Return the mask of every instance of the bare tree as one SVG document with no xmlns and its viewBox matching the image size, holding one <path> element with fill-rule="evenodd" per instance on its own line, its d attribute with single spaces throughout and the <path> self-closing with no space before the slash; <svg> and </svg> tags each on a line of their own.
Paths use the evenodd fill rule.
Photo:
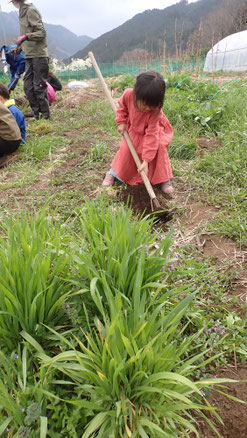
<svg viewBox="0 0 247 438">
<path fill-rule="evenodd" d="M 247 3 L 244 2 L 244 4 L 240 5 L 237 10 L 234 16 L 233 28 L 233 32 L 237 32 L 242 31 L 247 29 Z"/>
<path fill-rule="evenodd" d="M 131 51 L 125 51 L 122 55 L 118 60 L 117 62 L 125 62 L 128 60 L 135 61 L 139 61 L 145 59 L 145 50 L 143 49 L 135 49 Z"/>
<path fill-rule="evenodd" d="M 176 17 L 175 24 L 175 42 L 176 56 L 176 60 L 177 68 L 180 72 L 182 65 L 182 58 L 183 52 L 182 54 L 183 44 L 183 37 L 184 27 L 184 23 L 182 23 L 182 26 L 180 32 L 178 31 L 177 26 L 177 19 Z"/>
<path fill-rule="evenodd" d="M 237 32 L 246 28 L 247 20 L 247 7 L 246 0 L 222 0 L 220 7 L 211 12 L 207 17 L 201 20 L 199 28 L 190 37 L 187 46 L 187 50 L 191 53 L 193 49 L 195 55 L 199 48 L 203 51 L 208 50 L 211 46 L 215 44 L 220 40 L 232 33 Z"/>
</svg>

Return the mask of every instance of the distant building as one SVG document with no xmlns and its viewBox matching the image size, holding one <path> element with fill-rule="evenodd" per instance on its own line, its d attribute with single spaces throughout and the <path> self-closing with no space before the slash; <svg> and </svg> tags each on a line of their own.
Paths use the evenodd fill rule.
<svg viewBox="0 0 247 438">
<path fill-rule="evenodd" d="M 240 72 L 247 71 L 247 30 L 246 30 L 228 36 L 217 43 L 208 53 L 206 57 L 204 68 L 204 72 L 210 73 L 221 70 L 227 72 Z"/>
</svg>

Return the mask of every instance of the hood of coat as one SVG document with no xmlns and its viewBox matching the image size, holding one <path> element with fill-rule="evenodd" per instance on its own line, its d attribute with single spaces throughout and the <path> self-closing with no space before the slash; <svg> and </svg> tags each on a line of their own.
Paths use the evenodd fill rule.
<svg viewBox="0 0 247 438">
<path fill-rule="evenodd" d="M 19 11 L 19 17 L 24 17 L 26 13 L 29 6 L 33 4 L 32 1 L 26 0 L 28 1 L 26 1 L 22 3 L 21 3 Z"/>
<path fill-rule="evenodd" d="M 24 3 L 22 3 L 19 10 L 19 17 L 22 18 L 26 15 L 27 10 L 29 6 L 30 5 L 28 5 Z"/>
<path fill-rule="evenodd" d="M 9 0 L 9 3 L 11 3 L 18 9 L 20 9 L 21 5 L 24 4 L 32 4 L 32 1 L 30 0 L 23 0 L 25 1 L 21 0 L 17 1 L 13 0 Z"/>
<path fill-rule="evenodd" d="M 8 100 L 4 103 L 7 108 L 8 108 L 13 105 L 15 105 L 15 100 L 14 99 L 10 99 Z"/>
<path fill-rule="evenodd" d="M 22 3 L 28 4 L 32 4 L 32 0 L 8 0 L 8 3 L 13 3 L 18 9 Z"/>
<path fill-rule="evenodd" d="M 9 0 L 9 3 L 13 2 L 11 3 L 18 9 L 20 9 L 21 3 L 17 2 L 19 1 Z"/>
</svg>

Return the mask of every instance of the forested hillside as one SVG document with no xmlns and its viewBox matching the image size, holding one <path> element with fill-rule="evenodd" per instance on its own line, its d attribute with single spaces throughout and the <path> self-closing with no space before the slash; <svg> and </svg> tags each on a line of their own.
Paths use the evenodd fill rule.
<svg viewBox="0 0 247 438">
<path fill-rule="evenodd" d="M 62 59 L 70 56 L 78 50 L 83 48 L 91 42 L 92 38 L 86 35 L 78 36 L 63 26 L 44 23 L 47 32 L 48 42 L 48 49 L 50 54 L 58 59 Z M 18 14 L 15 12 L 6 13 L 4 11 L 1 16 L 0 29 L 0 40 L 1 44 L 6 42 L 9 44 L 14 44 L 19 33 L 19 29 Z"/>
<path fill-rule="evenodd" d="M 162 10 L 155 9 L 146 11 L 135 16 L 117 28 L 104 34 L 90 43 L 86 48 L 77 52 L 73 57 L 78 58 L 82 58 L 86 57 L 89 50 L 93 51 L 99 62 L 108 62 L 117 61 L 127 53 L 129 58 L 149 56 L 153 57 L 168 56 L 175 54 L 179 50 L 185 50 L 189 48 L 196 51 L 206 49 L 212 45 L 212 34 L 215 41 L 218 37 L 225 36 L 232 31 L 243 30 L 237 28 L 235 16 L 240 15 L 241 18 L 246 7 L 246 0 L 200 0 L 194 3 L 188 4 L 188 0 L 181 0 L 180 2 Z M 211 33 L 207 41 L 207 46 L 204 45 L 205 35 L 197 34 L 202 27 L 203 23 L 206 24 L 204 34 L 208 29 Z M 214 25 L 214 27 L 209 27 L 208 18 Z M 243 27 L 244 23 L 238 21 L 238 27 Z M 228 18 L 224 17 L 224 11 Z M 217 22 L 220 16 L 221 22 Z M 144 56 L 140 56 L 141 52 Z"/>
</svg>

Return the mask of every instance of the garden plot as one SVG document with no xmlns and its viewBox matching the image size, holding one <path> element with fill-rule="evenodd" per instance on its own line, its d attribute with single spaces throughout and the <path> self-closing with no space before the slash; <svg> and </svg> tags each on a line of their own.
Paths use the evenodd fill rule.
<svg viewBox="0 0 247 438">
<path fill-rule="evenodd" d="M 42 433 L 51 438 L 93 436 L 102 428 L 102 436 L 109 436 L 108 429 L 117 436 L 171 437 L 192 436 L 178 411 L 189 412 L 199 429 L 201 438 L 214 438 L 214 433 L 193 410 L 191 403 L 198 403 L 197 412 L 203 395 L 217 409 L 226 426 L 206 412 L 223 437 L 246 438 L 245 406 L 216 393 L 218 377 L 246 380 L 246 258 L 247 236 L 246 209 L 246 117 L 241 110 L 246 91 L 238 84 L 209 104 L 210 98 L 214 93 L 214 85 L 184 81 L 181 90 L 174 89 L 180 78 L 171 77 L 164 109 L 174 128 L 175 138 L 171 150 L 176 196 L 170 200 L 164 199 L 164 209 L 167 214 L 167 222 L 152 223 L 152 219 L 137 218 L 146 206 L 143 189 L 137 188 L 131 211 L 121 206 L 130 202 L 131 189 L 117 184 L 113 189 L 102 191 L 101 183 L 119 143 L 113 116 L 96 82 L 93 91 L 63 93 L 52 108 L 52 121 L 28 122 L 28 140 L 9 167 L 0 170 L 0 200 L 5 226 L 1 233 L 12 237 L 15 248 L 22 247 L 27 259 L 33 260 L 44 285 L 64 287 L 65 301 L 57 303 L 59 322 L 41 312 L 38 316 L 45 326 L 22 320 L 20 311 L 20 327 L 15 323 L 17 343 L 13 335 L 6 345 L 1 333 L 1 353 L 0 381 L 7 383 L 7 391 L 3 389 L 0 402 L 4 407 L 0 414 L 3 436 L 10 438 L 18 431 L 36 438 Z M 148 366 L 149 380 L 141 393 L 132 389 L 146 383 L 138 378 L 137 368 L 127 368 L 126 354 L 129 359 L 128 366 L 140 363 L 142 368 Z M 173 381 L 166 382 L 157 376 L 157 385 L 151 382 L 154 372 L 180 372 L 180 384 L 176 387 Z M 230 394 L 247 402 L 246 385 L 229 383 Z M 207 144 L 217 140 L 217 148 L 205 148 L 202 155 L 197 155 L 197 140 L 204 138 Z M 40 293 L 42 287 L 37 278 L 32 284 L 32 269 L 26 277 L 31 292 L 33 284 Z M 170 369 L 162 368 L 164 352 L 175 361 Z M 191 372 L 186 372 L 186 361 L 202 353 L 195 363 L 191 362 Z M 107 382 L 113 385 L 109 394 L 116 394 L 116 404 L 110 403 Z M 209 381 L 205 388 L 197 382 L 201 394 L 197 394 L 192 382 Z M 20 214 L 23 228 L 12 232 Z M 88 363 L 93 366 L 92 381 L 90 370 L 86 371 L 89 379 L 83 380 Z M 138 348 L 144 355 L 137 360 L 132 348 Z M 11 320 L 2 316 L 1 331 L 7 321 L 11 330 Z M 174 392 L 173 396 L 164 402 L 166 389 Z M 118 90 L 131 84 L 119 79 Z M 28 227 L 29 220 L 36 212 L 38 220 Z M 118 300 L 113 301 L 111 290 L 119 291 Z M 157 305 L 163 306 L 156 320 L 154 314 Z M 17 258 L 13 252 L 12 264 L 18 266 Z M 9 253 L 3 245 L 2 259 Z M 39 246 L 42 250 L 43 260 L 38 258 Z M 166 332 L 166 322 L 171 325 L 170 334 Z M 132 388 L 128 384 L 129 376 L 133 377 Z M 37 213 L 48 203 L 41 216 Z M 37 312 L 43 309 L 40 300 Z M 177 407 L 177 417 L 171 413 Z M 136 420 L 140 416 L 139 432 Z M 26 210 L 31 216 L 25 220 Z M 106 405 L 111 414 L 107 418 Z M 75 404 L 64 403 L 64 398 Z M 119 347 L 120 357 L 114 348 Z M 151 387 L 157 394 L 149 393 Z M 12 266 L 9 259 L 5 266 Z M 76 337 L 68 334 L 71 329 Z M 22 272 L 28 265 L 22 264 Z M 189 398 L 185 402 L 181 394 Z M 121 369 L 121 360 L 126 367 Z M 173 378 L 166 374 L 166 380 Z M 85 315 L 82 302 L 87 310 Z"/>
</svg>

